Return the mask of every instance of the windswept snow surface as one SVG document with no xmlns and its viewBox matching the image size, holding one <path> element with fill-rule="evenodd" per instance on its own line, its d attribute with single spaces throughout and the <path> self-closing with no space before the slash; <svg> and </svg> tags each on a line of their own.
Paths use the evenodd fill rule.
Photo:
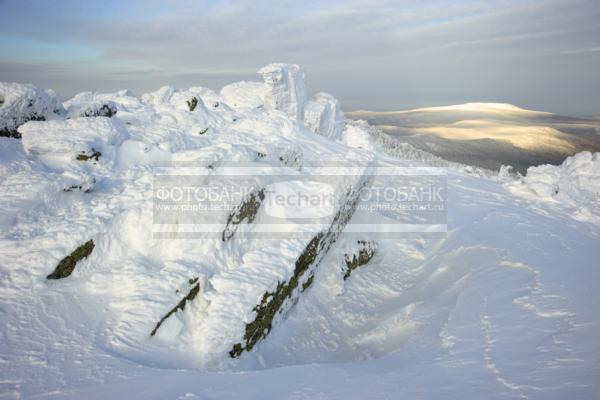
<svg viewBox="0 0 600 400">
<path fill-rule="evenodd" d="M 265 291 L 294 274 L 294 263 L 311 237 L 302 235 L 273 239 L 246 234 L 270 216 L 289 217 L 328 216 L 342 203 L 348 190 L 376 163 L 403 168 L 440 160 L 410 147 L 387 149 L 365 123 L 346 124 L 337 141 L 322 136 L 299 120 L 300 96 L 276 88 L 269 94 L 262 84 L 246 82 L 227 86 L 218 94 L 201 86 L 182 91 L 167 86 L 138 98 L 126 91 L 111 94 L 83 93 L 65 103 L 67 110 L 98 102 L 113 102 L 118 113 L 111 117 L 59 116 L 50 121 L 30 121 L 18 128 L 23 140 L 0 137 L 0 394 L 1 398 L 152 399 L 291 398 L 378 399 L 397 398 L 532 399 L 597 398 L 600 394 L 599 290 L 600 226 L 598 203 L 598 154 L 581 153 L 558 167 L 537 167 L 520 180 L 474 173 L 472 169 L 447 168 L 447 234 L 415 234 L 378 240 L 374 258 L 343 281 L 344 255 L 356 248 L 354 236 L 342 236 L 324 257 L 311 284 L 285 316 L 277 320 L 269 336 L 237 360 L 227 354 L 254 316 L 253 308 Z M 253 224 L 239 225 L 236 239 L 225 242 L 220 238 L 227 220 L 226 211 L 214 211 L 218 230 L 201 239 L 187 235 L 185 220 L 166 221 L 166 237 L 156 236 L 154 183 L 159 169 L 182 175 L 191 170 L 204 181 L 223 179 L 241 162 L 251 166 L 256 176 L 282 169 L 298 180 L 272 185 L 276 193 L 333 194 L 333 208 L 295 211 L 264 203 Z M 91 238 L 96 246 L 68 278 L 52 281 L 44 279 L 62 258 Z M 324 173 L 310 163 L 344 159 L 343 172 L 322 184 L 307 184 L 301 178 Z M 154 337 L 149 336 L 156 323 L 190 291 L 195 277 L 201 290 L 196 298 L 164 322 Z M 278 75 L 296 68 L 277 64 L 260 71 L 288 83 L 300 75 Z M 386 217 L 358 209 L 350 224 L 386 222 Z M 102 153 L 97 159 L 78 160 L 79 154 L 92 155 L 92 150 Z M 198 101 L 192 112 L 188 103 L 194 96 Z M 289 107 L 269 107 L 283 102 L 290 101 Z"/>
</svg>

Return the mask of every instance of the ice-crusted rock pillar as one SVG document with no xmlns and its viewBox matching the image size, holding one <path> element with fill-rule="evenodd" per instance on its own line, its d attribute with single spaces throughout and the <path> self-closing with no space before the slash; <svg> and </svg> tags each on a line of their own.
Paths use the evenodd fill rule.
<svg viewBox="0 0 600 400">
<path fill-rule="evenodd" d="M 327 93 L 317 93 L 314 98 L 305 104 L 303 117 L 305 125 L 314 132 L 321 135 L 329 138 L 333 140 L 338 139 L 344 128 L 344 116 L 338 101 L 335 97 Z"/>
<path fill-rule="evenodd" d="M 302 121 L 304 105 L 306 101 L 306 96 L 305 75 L 301 68 L 295 64 L 288 64 L 274 63 L 261 68 L 258 72 L 263 76 L 265 88 L 265 105 L 272 109 L 283 111 L 289 116 Z"/>
</svg>

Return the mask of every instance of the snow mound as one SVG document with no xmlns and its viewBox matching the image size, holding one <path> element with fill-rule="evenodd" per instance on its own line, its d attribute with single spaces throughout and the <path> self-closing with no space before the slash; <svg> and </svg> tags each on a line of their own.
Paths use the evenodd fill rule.
<svg viewBox="0 0 600 400">
<path fill-rule="evenodd" d="M 128 135 L 126 127 L 121 121 L 111 118 L 72 118 L 74 119 L 47 121 L 43 122 L 33 121 L 27 123 L 18 128 L 21 134 L 24 149 L 31 156 L 37 157 L 49 166 L 54 167 L 63 166 L 67 168 L 69 164 L 83 162 L 82 155 L 86 157 L 91 156 L 95 151 L 100 153 L 96 160 L 103 164 L 115 158 L 117 148 Z"/>
<path fill-rule="evenodd" d="M 265 90 L 265 103 L 268 108 L 275 110 L 279 110 L 285 113 L 290 117 L 298 120 L 302 120 L 302 115 L 304 104 L 306 100 L 306 95 L 305 74 L 297 64 L 288 64 L 274 63 L 262 68 L 258 72 L 263 75 Z"/>
<path fill-rule="evenodd" d="M 540 199 L 556 202 L 569 206 L 591 211 L 594 215 L 600 215 L 600 153 L 581 152 L 569 157 L 560 165 L 544 165 L 528 168 L 527 174 L 518 181 L 507 184 L 510 189 L 517 194 L 533 196 Z"/>
<path fill-rule="evenodd" d="M 28 121 L 35 120 L 40 121 L 53 118 L 55 116 L 64 113 L 62 102 L 54 91 L 41 89 L 29 84 L 24 84 L 0 82 L 0 136 L 19 137 L 17 128 Z"/>
<path fill-rule="evenodd" d="M 264 106 L 265 90 L 265 84 L 258 82 L 251 82 L 241 81 L 243 82 L 238 82 L 227 85 L 222 88 L 220 94 L 223 99 L 227 104 L 235 109 L 242 108 L 256 108 Z"/>
<path fill-rule="evenodd" d="M 344 116 L 338 101 L 335 97 L 327 93 L 317 93 L 314 97 L 314 99 L 307 102 L 304 107 L 304 122 L 306 126 L 314 132 L 326 137 L 334 140 L 339 138 L 344 128 Z"/>
</svg>

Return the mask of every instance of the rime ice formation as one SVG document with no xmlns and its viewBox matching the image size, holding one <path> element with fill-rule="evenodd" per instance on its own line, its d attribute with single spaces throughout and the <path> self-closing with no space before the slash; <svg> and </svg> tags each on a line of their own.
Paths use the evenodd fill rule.
<svg viewBox="0 0 600 400">
<path fill-rule="evenodd" d="M 43 90 L 29 84 L 8 83 L 0 82 L 0 136 L 7 136 L 18 137 L 17 128 L 21 125 L 28 121 L 52 119 L 56 115 L 64 113 L 64 109 L 60 100 L 54 91 L 50 90 Z"/>
<path fill-rule="evenodd" d="M 544 201 L 548 201 L 555 204 L 572 208 L 574 215 L 578 218 L 588 219 L 596 215 L 600 215 L 600 153 L 582 152 L 566 159 L 561 165 L 542 165 L 528 168 L 527 174 L 516 181 L 507 183 L 507 187 L 515 194 L 529 197 L 534 196 Z"/>
<path fill-rule="evenodd" d="M 305 75 L 298 65 L 292 64 L 283 64 L 275 63 L 259 69 L 259 73 L 263 76 L 265 88 L 265 104 L 271 109 L 282 111 L 290 117 L 298 120 L 302 120 L 302 114 L 306 96 Z"/>
<path fill-rule="evenodd" d="M 331 95 L 326 93 L 317 93 L 314 97 L 314 99 L 307 102 L 304 107 L 304 124 L 314 132 L 326 137 L 334 140 L 339 138 L 344 128 L 344 116 L 340 106 L 338 100 Z"/>
</svg>

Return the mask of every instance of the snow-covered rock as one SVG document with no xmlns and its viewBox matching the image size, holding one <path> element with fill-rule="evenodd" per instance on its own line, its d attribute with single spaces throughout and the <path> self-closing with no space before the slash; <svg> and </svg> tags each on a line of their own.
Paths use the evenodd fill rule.
<svg viewBox="0 0 600 400">
<path fill-rule="evenodd" d="M 568 158 L 560 165 L 542 165 L 528 168 L 526 175 L 517 181 L 508 183 L 508 187 L 515 193 L 525 195 L 532 194 L 539 199 L 551 201 L 581 209 L 586 208 L 594 214 L 600 214 L 600 153 L 581 152 Z"/>
<path fill-rule="evenodd" d="M 223 99 L 227 104 L 235 109 L 242 108 L 256 108 L 264 106 L 265 90 L 265 84 L 258 82 L 251 82 L 241 81 L 243 82 L 238 82 L 227 85 L 222 88 L 220 94 Z"/>
<path fill-rule="evenodd" d="M 305 77 L 304 73 L 298 65 L 294 64 L 287 64 L 275 63 L 264 67 L 257 71 L 263 76 L 265 88 L 265 105 L 271 109 L 279 110 L 285 113 L 292 118 L 299 120 L 302 119 L 304 104 L 306 100 L 306 94 Z"/>
<path fill-rule="evenodd" d="M 154 105 L 164 104 L 169 101 L 173 94 L 177 90 L 171 86 L 164 86 L 153 92 L 144 94 L 141 97 L 142 101 L 149 104 Z"/>
<path fill-rule="evenodd" d="M 304 107 L 304 124 L 314 132 L 333 140 L 335 140 L 339 138 L 344 128 L 344 116 L 340 106 L 338 100 L 330 94 L 321 92 L 316 94 L 313 99 L 307 102 Z"/>
<path fill-rule="evenodd" d="M 79 103 L 85 103 L 99 101 L 115 101 L 116 99 L 129 98 L 135 98 L 135 97 L 132 91 L 127 89 L 123 89 L 112 93 L 104 93 L 94 92 L 88 91 L 79 93 L 70 99 L 64 102 L 64 106 L 67 110 L 72 106 Z"/>
<path fill-rule="evenodd" d="M 23 147 L 28 154 L 39 158 L 48 165 L 52 167 L 59 167 L 63 162 L 70 163 L 83 161 L 91 159 L 105 163 L 113 159 L 116 154 L 116 149 L 128 136 L 126 126 L 116 118 L 73 118 L 71 119 L 40 122 L 36 121 L 31 121 L 19 127 L 19 132 L 22 136 Z M 95 152 L 101 153 L 95 157 Z"/>
<path fill-rule="evenodd" d="M 192 87 L 186 90 L 180 90 L 170 86 L 164 86 L 154 92 L 148 93 L 141 95 L 142 101 L 153 106 L 164 106 L 169 105 L 179 110 L 186 111 L 207 113 L 207 108 L 218 108 L 221 97 L 211 90 L 203 87 Z M 191 103 L 195 97 L 197 104 L 191 108 Z"/>
<path fill-rule="evenodd" d="M 62 102 L 54 91 L 41 89 L 29 84 L 24 84 L 0 82 L 0 136 L 19 137 L 17 128 L 28 121 L 40 121 L 50 119 L 64 113 Z"/>
<path fill-rule="evenodd" d="M 92 101 L 79 103 L 74 104 L 67 109 L 67 113 L 68 117 L 72 118 L 81 117 L 111 117 L 117 113 L 117 107 L 115 103 L 111 101 Z"/>
</svg>

